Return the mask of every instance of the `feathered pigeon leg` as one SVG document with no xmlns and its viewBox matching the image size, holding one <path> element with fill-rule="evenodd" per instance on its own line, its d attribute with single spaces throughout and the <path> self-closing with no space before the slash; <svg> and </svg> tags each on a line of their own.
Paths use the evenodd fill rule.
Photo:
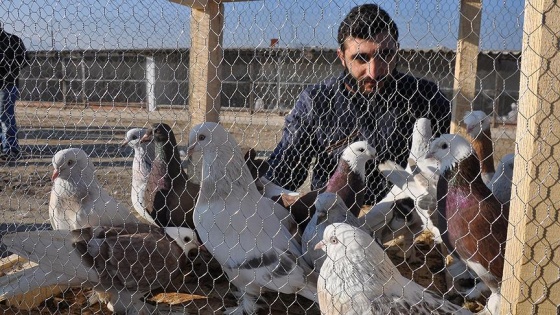
<svg viewBox="0 0 560 315">
<path fill-rule="evenodd" d="M 235 295 L 238 301 L 238 306 L 225 308 L 224 315 L 235 315 L 252 314 L 256 314 L 259 308 L 260 308 L 257 303 L 258 299 L 258 292 L 253 293 L 249 293 L 248 290 L 243 291 L 236 291 L 232 293 Z"/>
<path fill-rule="evenodd" d="M 457 255 L 452 255 L 453 259 L 452 263 L 447 265 L 446 270 L 453 282 L 453 290 L 467 299 L 472 300 L 476 300 L 490 291 L 489 287 L 482 281 L 478 277 Z"/>
<path fill-rule="evenodd" d="M 498 291 L 494 292 L 493 291 L 491 295 L 488 299 L 485 307 L 484 310 L 479 313 L 480 314 L 486 312 L 493 315 L 496 314 L 500 314 L 501 293 Z"/>
<path fill-rule="evenodd" d="M 113 310 L 114 314 L 131 315 L 144 315 L 157 314 L 155 307 L 144 302 L 142 299 L 144 296 L 145 292 L 139 292 L 121 291 L 113 289 L 109 291 L 111 300 L 108 304 Z"/>
</svg>

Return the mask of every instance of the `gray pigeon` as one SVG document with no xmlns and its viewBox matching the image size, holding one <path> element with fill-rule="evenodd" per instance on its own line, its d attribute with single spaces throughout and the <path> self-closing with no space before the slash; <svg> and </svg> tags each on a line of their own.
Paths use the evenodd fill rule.
<svg viewBox="0 0 560 315">
<path fill-rule="evenodd" d="M 193 229 L 172 227 L 162 228 L 146 224 L 128 224 L 121 226 L 99 226 L 73 230 L 37 231 L 19 232 L 5 235 L 2 240 L 9 250 L 38 264 L 37 268 L 0 277 L 0 300 L 24 293 L 41 286 L 57 285 L 91 287 L 99 291 L 108 293 L 110 297 L 109 307 L 117 314 L 147 314 L 151 312 L 146 304 L 140 300 L 146 293 L 168 284 L 188 266 L 186 254 L 200 246 Z"/>
<path fill-rule="evenodd" d="M 250 171 L 245 162 L 239 146 L 233 137 L 219 123 L 207 122 L 196 126 L 190 131 L 188 153 L 201 152 L 202 158 L 201 189 L 194 212 L 196 229 L 204 246 L 221 265 L 231 282 L 239 291 L 239 306 L 226 309 L 226 314 L 256 313 L 258 306 L 256 302 L 262 291 L 274 291 L 290 294 L 296 293 L 314 301 L 316 292 L 316 277 L 309 266 L 301 259 L 301 245 L 291 231 L 296 227 L 294 220 L 285 208 L 262 195 L 258 190 Z"/>
<path fill-rule="evenodd" d="M 148 177 L 150 173 L 155 156 L 154 145 L 152 141 L 146 142 L 140 142 L 141 138 L 143 137 L 147 130 L 146 128 L 134 128 L 127 131 L 124 141 L 121 143 L 121 147 L 129 146 L 134 150 L 134 154 L 132 166 L 132 176 L 131 199 L 134 208 L 139 215 L 150 223 L 156 224 L 153 219 L 146 210 L 145 199 L 144 201 Z"/>
<path fill-rule="evenodd" d="M 416 283 L 402 276 L 387 255 L 374 239 L 367 233 L 354 226 L 344 223 L 335 223 L 328 226 L 325 230 L 323 239 L 315 248 L 326 251 L 327 257 L 321 269 L 318 284 L 318 296 L 321 313 L 326 315 L 353 314 L 471 314 L 471 312 L 446 300 Z"/>
</svg>

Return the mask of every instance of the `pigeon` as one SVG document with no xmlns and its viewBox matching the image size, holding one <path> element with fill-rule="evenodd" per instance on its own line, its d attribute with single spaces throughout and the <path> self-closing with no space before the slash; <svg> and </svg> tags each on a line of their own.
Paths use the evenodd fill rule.
<svg viewBox="0 0 560 315">
<path fill-rule="evenodd" d="M 438 211 L 443 217 L 440 223 L 443 239 L 449 248 L 455 250 L 461 259 L 476 273 L 492 292 L 486 306 L 490 314 L 499 314 L 500 298 L 500 284 L 502 279 L 508 226 L 509 207 L 503 205 L 497 200 L 483 181 L 480 172 L 480 163 L 477 155 L 468 141 L 460 135 L 444 134 L 432 142 L 426 157 L 434 159 L 440 163 L 440 179 L 438 185 Z"/>
<path fill-rule="evenodd" d="M 495 170 L 493 152 L 493 143 L 491 133 L 491 125 L 490 116 L 486 115 L 486 113 L 482 111 L 467 111 L 464 116 L 464 121 L 467 128 L 467 133 L 471 139 L 471 144 L 481 162 L 481 167 L 480 167 L 484 183 L 488 184 L 495 174 Z"/>
<path fill-rule="evenodd" d="M 95 169 L 92 162 L 84 151 L 78 148 L 69 148 L 57 152 L 52 159 L 54 170 L 52 175 L 53 185 L 50 196 L 49 209 L 49 216 L 53 229 L 71 230 L 91 226 L 108 225 L 107 226 L 126 223 L 139 223 L 138 219 L 128 207 L 120 203 L 107 193 L 97 180 L 94 173 Z"/>
<path fill-rule="evenodd" d="M 314 301 L 316 300 L 316 277 L 311 268 L 301 258 L 301 244 L 294 234 L 295 221 L 284 207 L 265 197 L 258 190 L 245 162 L 237 141 L 218 123 L 206 122 L 193 127 L 189 135 L 188 155 L 201 151 L 202 163 L 201 190 L 194 210 L 195 226 L 203 245 L 221 265 L 232 284 L 240 291 L 238 295 L 238 306 L 226 309 L 226 314 L 254 314 L 258 308 L 257 300 L 262 291 L 274 291 L 291 294 L 296 293 Z"/>
<path fill-rule="evenodd" d="M 503 156 L 498 165 L 495 170 L 497 170 L 492 179 L 487 185 L 491 190 L 493 194 L 499 202 L 505 205 L 509 204 L 511 199 L 512 187 L 513 174 L 514 166 L 514 154 L 510 153 Z"/>
<path fill-rule="evenodd" d="M 146 211 L 159 226 L 180 226 L 194 228 L 194 224 L 192 216 L 194 207 L 200 186 L 189 179 L 181 165 L 181 160 L 174 134 L 170 126 L 164 123 L 155 123 L 149 128 L 141 139 L 140 143 L 154 142 L 155 157 L 152 163 L 152 167 L 147 180 L 145 195 L 145 199 Z"/>
<path fill-rule="evenodd" d="M 121 143 L 121 147 L 130 146 L 134 151 L 134 156 L 132 166 L 132 176 L 131 199 L 134 208 L 138 214 L 148 222 L 152 224 L 157 224 L 146 210 L 145 199 L 144 200 L 148 177 L 150 173 L 155 156 L 154 147 L 153 142 L 141 142 L 140 140 L 146 132 L 147 128 L 134 128 L 127 131 L 124 141 Z"/>
<path fill-rule="evenodd" d="M 189 228 L 177 227 L 162 228 L 142 223 L 117 226 L 100 226 L 71 230 L 50 230 L 18 232 L 3 236 L 2 241 L 11 251 L 39 265 L 31 272 L 21 272 L 0 277 L 0 300 L 24 293 L 38 286 L 57 285 L 91 287 L 97 290 L 107 292 L 110 296 L 110 306 L 115 314 L 147 314 L 151 313 L 148 307 L 141 299 L 147 292 L 166 286 L 188 266 L 187 254 L 192 250 L 198 248 L 200 244 L 193 230 Z"/>
<path fill-rule="evenodd" d="M 317 196 L 314 206 L 316 211 L 308 224 L 302 236 L 302 250 L 304 254 L 303 258 L 309 266 L 314 266 L 315 271 L 319 271 L 326 257 L 323 251 L 313 249 L 315 245 L 320 242 L 323 237 L 323 233 L 326 227 L 332 223 L 345 222 L 351 225 L 359 227 L 363 226 L 362 220 L 359 219 L 351 213 L 342 198 L 335 193 L 329 192 L 324 192 Z"/>
<path fill-rule="evenodd" d="M 354 226 L 344 223 L 335 223 L 326 227 L 322 241 L 317 244 L 315 248 L 326 252 L 327 257 L 321 269 L 317 287 L 319 304 L 321 313 L 326 315 L 343 314 L 471 314 L 471 312 L 446 300 L 416 283 L 402 276 L 378 243 L 367 233 Z"/>
<path fill-rule="evenodd" d="M 289 210 L 299 226 L 300 230 L 305 231 L 307 225 L 315 210 L 314 204 L 318 194 L 325 192 L 330 192 L 337 193 L 342 199 L 353 215 L 358 217 L 364 204 L 364 200 L 366 176 L 366 163 L 376 157 L 376 150 L 365 141 L 358 141 L 351 144 L 343 150 L 336 169 L 331 176 L 325 187 L 297 196 L 285 194 L 271 198 Z"/>
<path fill-rule="evenodd" d="M 415 123 L 413 131 L 410 152 L 406 169 L 392 161 L 385 161 L 378 165 L 379 172 L 391 182 L 393 186 L 386 196 L 369 210 L 364 217 L 367 226 L 375 237 L 384 243 L 403 235 L 407 244 L 413 244 L 416 235 L 426 229 L 430 230 L 434 235 L 434 240 L 440 243 L 439 232 L 432 220 L 432 214 L 436 207 L 436 186 L 437 180 L 436 167 L 424 158 L 427 151 L 432 133 L 430 120 L 425 118 L 419 118 Z M 415 254 L 414 245 L 405 252 L 408 262 L 414 262 L 419 260 Z"/>
</svg>

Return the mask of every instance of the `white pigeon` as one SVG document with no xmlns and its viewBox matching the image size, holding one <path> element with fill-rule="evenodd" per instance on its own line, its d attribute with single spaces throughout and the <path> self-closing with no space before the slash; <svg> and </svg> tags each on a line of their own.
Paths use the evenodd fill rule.
<svg viewBox="0 0 560 315">
<path fill-rule="evenodd" d="M 496 171 L 491 181 L 487 185 L 490 189 L 497 200 L 503 204 L 507 204 L 511 201 L 512 185 L 514 166 L 514 154 L 507 154 L 502 157 L 496 169 Z"/>
<path fill-rule="evenodd" d="M 345 222 L 351 225 L 359 227 L 363 225 L 362 221 L 352 214 L 342 198 L 335 193 L 329 192 L 325 192 L 318 195 L 315 202 L 315 212 L 307 226 L 302 236 L 302 245 L 303 257 L 307 264 L 314 267 L 315 271 L 319 271 L 326 257 L 323 251 L 314 249 L 315 245 L 322 240 L 325 228 L 329 225 L 333 223 Z"/>
<path fill-rule="evenodd" d="M 325 229 L 324 238 L 315 248 L 325 250 L 327 257 L 320 272 L 318 283 L 318 296 L 321 313 L 326 315 L 343 314 L 471 314 L 471 312 L 446 300 L 414 282 L 402 276 L 384 251 L 369 234 L 356 227 L 343 223 L 334 223 Z"/>
<path fill-rule="evenodd" d="M 147 128 L 134 128 L 127 131 L 124 141 L 121 143 L 121 147 L 129 146 L 134 150 L 134 154 L 132 166 L 132 176 L 131 199 L 134 208 L 139 215 L 151 224 L 156 224 L 150 214 L 146 211 L 145 198 L 145 193 L 147 185 L 148 177 L 150 173 L 155 156 L 154 144 L 152 141 L 148 142 L 141 142 L 140 140 L 146 132 Z"/>
<path fill-rule="evenodd" d="M 139 221 L 127 206 L 118 202 L 106 192 L 96 179 L 92 162 L 84 151 L 78 148 L 69 148 L 57 152 L 52 159 L 54 169 L 52 177 L 53 185 L 51 192 L 49 206 L 49 215 L 51 223 L 54 229 L 71 230 L 91 226 L 104 225 L 108 226 L 126 223 L 138 223 Z"/>
<path fill-rule="evenodd" d="M 188 153 L 202 152 L 202 173 L 200 194 L 194 210 L 194 218 L 196 229 L 204 246 L 221 265 L 231 282 L 239 291 L 239 306 L 226 309 L 227 314 L 255 313 L 258 308 L 256 301 L 263 290 L 292 294 L 296 293 L 315 301 L 316 287 L 316 277 L 309 266 L 301 259 L 301 245 L 290 231 L 298 229 L 295 222 L 285 208 L 265 197 L 258 191 L 238 145 L 234 138 L 219 123 L 207 122 L 196 126 L 190 131 Z"/>
<path fill-rule="evenodd" d="M 21 272 L 0 277 L 0 300 L 24 293 L 39 286 L 57 285 L 91 287 L 98 291 L 107 292 L 110 296 L 110 306 L 115 314 L 150 314 L 151 310 L 141 299 L 146 293 L 169 284 L 188 267 L 187 255 L 189 251 L 198 248 L 200 244 L 194 231 L 190 228 L 176 227 L 162 228 L 146 224 L 129 224 L 121 226 L 100 226 L 74 230 L 36 231 L 19 232 L 2 236 L 2 241 L 9 250 L 39 265 L 31 272 Z"/>
</svg>

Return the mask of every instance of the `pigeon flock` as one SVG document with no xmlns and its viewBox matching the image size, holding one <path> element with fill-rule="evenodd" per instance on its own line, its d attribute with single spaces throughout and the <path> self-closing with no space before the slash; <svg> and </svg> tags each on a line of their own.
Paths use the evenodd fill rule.
<svg viewBox="0 0 560 315">
<path fill-rule="evenodd" d="M 220 265 L 234 292 L 237 305 L 221 310 L 225 314 L 259 314 L 263 292 L 276 292 L 300 296 L 317 303 L 322 314 L 472 314 L 469 310 L 403 276 L 384 250 L 384 243 L 401 236 L 411 244 L 421 232 L 430 231 L 436 246 L 444 246 L 457 263 L 447 271 L 456 280 L 471 277 L 475 286 L 457 289 L 466 298 L 478 298 L 474 292 L 491 291 L 481 314 L 500 314 L 500 294 L 513 175 L 513 154 L 505 155 L 495 168 L 489 117 L 483 112 L 473 111 L 465 114 L 468 137 L 448 133 L 434 139 L 429 120 L 422 118 L 416 121 L 407 166 L 390 161 L 378 161 L 379 171 L 393 188 L 377 205 L 365 205 L 366 164 L 377 158 L 375 149 L 365 141 L 358 141 L 332 152 L 339 157 L 338 165 L 324 188 L 303 194 L 283 189 L 263 177 L 267 164 L 257 161 L 254 148 L 244 154 L 234 138 L 220 123 L 206 122 L 193 127 L 189 134 L 186 154 L 181 156 L 172 128 L 164 123 L 156 123 L 147 128 L 132 128 L 127 132 L 121 145 L 133 149 L 131 197 L 132 209 L 114 199 L 97 180 L 92 159 L 80 148 L 60 150 L 52 158 L 52 186 L 49 204 L 49 217 L 53 230 L 28 231 L 5 234 L 1 240 L 8 250 L 36 264 L 29 268 L 0 276 L 0 301 L 46 286 L 57 285 L 63 288 L 80 287 L 94 289 L 94 296 L 116 314 L 159 314 L 158 306 L 145 302 L 145 296 L 157 289 L 167 289 L 174 279 L 189 272 L 188 254 L 192 251 L 206 250 Z M 183 169 L 183 160 L 200 156 L 201 173 L 199 183 Z M 411 246 L 404 256 L 409 262 L 425 260 Z"/>
</svg>

